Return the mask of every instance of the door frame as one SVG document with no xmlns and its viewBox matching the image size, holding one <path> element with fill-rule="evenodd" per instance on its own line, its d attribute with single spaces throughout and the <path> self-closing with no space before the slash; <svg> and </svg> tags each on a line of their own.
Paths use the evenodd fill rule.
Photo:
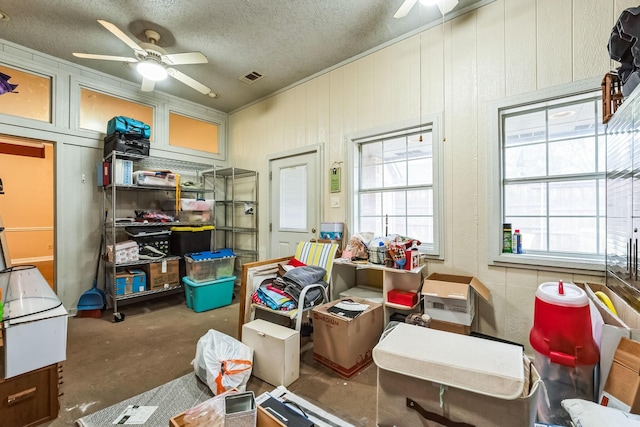
<svg viewBox="0 0 640 427">
<path fill-rule="evenodd" d="M 273 161 L 310 154 L 314 156 L 315 165 L 320 176 L 317 180 L 311 180 L 311 184 L 315 187 L 316 194 L 320 195 L 320 200 L 317 206 L 315 214 L 319 221 L 321 221 L 322 207 L 322 184 L 324 181 L 324 168 L 322 167 L 323 151 L 323 144 L 315 144 L 275 153 L 267 156 L 268 164 L 268 171 L 271 175 L 271 166 Z M 268 224 L 272 224 L 274 219 L 271 216 L 273 205 L 275 199 L 272 193 L 272 177 L 269 177 L 269 187 L 267 196 L 269 200 L 269 205 Z M 270 228 L 268 231 L 269 239 L 268 237 L 267 254 L 268 258 L 272 257 L 271 253 L 273 232 Z"/>
</svg>

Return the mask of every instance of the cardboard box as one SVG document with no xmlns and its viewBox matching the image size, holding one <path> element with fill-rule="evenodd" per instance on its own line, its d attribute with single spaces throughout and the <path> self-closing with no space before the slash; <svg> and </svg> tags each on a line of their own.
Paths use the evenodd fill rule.
<svg viewBox="0 0 640 427">
<path fill-rule="evenodd" d="M 625 337 L 636 341 L 640 341 L 640 314 L 622 298 L 605 285 L 588 283 L 575 283 L 579 286 L 584 289 L 593 304 L 602 317 L 604 323 L 602 326 L 602 333 L 599 344 L 600 350 L 600 378 L 598 392 L 598 402 L 600 399 L 613 362 L 614 355 L 621 338 Z M 616 310 L 616 314 L 612 313 L 600 299 L 594 293 L 599 291 L 607 295 Z M 607 277 L 611 284 L 615 284 L 615 280 L 611 277 Z"/>
<path fill-rule="evenodd" d="M 160 289 L 164 289 L 180 285 L 179 264 L 178 260 L 165 260 L 158 262 L 151 263 L 143 267 L 147 275 L 147 279 L 149 290 Z"/>
<path fill-rule="evenodd" d="M 135 241 L 131 240 L 127 240 L 120 242 L 116 243 L 115 248 L 115 253 L 114 255 L 113 245 L 107 245 L 107 251 L 108 261 L 114 263 L 118 264 L 139 261 L 139 249 L 138 245 Z"/>
<path fill-rule="evenodd" d="M 431 319 L 427 327 L 434 329 L 454 333 L 465 335 L 470 335 L 471 331 L 471 326 L 464 325 L 456 323 L 452 323 Z"/>
<path fill-rule="evenodd" d="M 384 325 L 384 315 L 382 305 L 378 303 L 356 298 L 344 298 L 318 306 L 312 310 L 314 333 L 314 360 L 328 367 L 345 378 L 350 378 L 372 362 L 372 351 L 381 336 Z M 356 318 L 350 318 L 331 313 L 326 310 L 345 299 L 349 299 L 356 302 L 370 306 Z"/>
<path fill-rule="evenodd" d="M 537 393 L 541 382 L 534 366 L 524 354 L 522 347 L 486 339 L 453 334 L 409 324 L 400 323 L 387 333 L 373 351 L 373 358 L 378 368 L 377 391 L 377 425 L 393 425 L 399 427 L 430 425 L 421 414 L 428 411 L 434 419 L 440 417 L 441 421 L 432 425 L 472 425 L 476 427 L 513 426 L 532 426 L 536 416 Z"/>
<path fill-rule="evenodd" d="M 636 414 L 640 414 L 640 343 L 623 337 L 620 342 L 615 352 L 613 361 L 602 395 L 600 402 L 602 406 L 608 406 Z"/>
<path fill-rule="evenodd" d="M 118 272 L 116 274 L 116 278 L 115 282 L 116 286 L 116 295 L 123 295 L 146 291 L 146 275 L 144 271 L 136 269 L 137 270 L 130 270 Z"/>
<path fill-rule="evenodd" d="M 424 280 L 422 288 L 422 294 L 424 298 L 425 313 L 429 315 L 432 319 L 469 326 L 471 325 L 475 314 L 475 294 L 480 295 L 483 299 L 488 301 L 490 296 L 490 290 L 475 277 L 444 274 L 437 273 L 433 273 Z"/>
</svg>

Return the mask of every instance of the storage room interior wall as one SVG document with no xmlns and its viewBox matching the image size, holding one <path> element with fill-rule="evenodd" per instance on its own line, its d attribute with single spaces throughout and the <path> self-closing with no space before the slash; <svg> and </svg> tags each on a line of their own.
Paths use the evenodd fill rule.
<svg viewBox="0 0 640 427">
<path fill-rule="evenodd" d="M 631 1 L 576 0 L 572 1 L 540 0 L 497 0 L 476 10 L 434 27 L 414 36 L 337 67 L 267 99 L 230 114 L 230 162 L 261 172 L 260 204 L 268 210 L 268 155 L 314 144 L 324 145 L 322 184 L 323 221 L 347 221 L 347 192 L 343 185 L 342 193 L 330 193 L 327 170 L 335 162 L 346 161 L 348 149 L 346 137 L 351 133 L 444 111 L 444 236 L 444 261 L 428 261 L 427 272 L 443 272 L 476 276 L 491 289 L 491 302 L 481 304 L 478 319 L 480 332 L 525 344 L 529 353 L 528 335 L 532 324 L 534 293 L 540 283 L 559 279 L 578 282 L 604 283 L 604 274 L 584 275 L 540 270 L 489 266 L 488 248 L 488 152 L 497 142 L 488 140 L 487 102 L 589 78 L 602 77 L 611 67 L 606 47 L 611 30 L 622 10 L 637 5 Z M 268 257 L 268 217 L 260 217 L 260 259 Z M 330 208 L 330 196 L 340 196 L 340 208 Z"/>
</svg>

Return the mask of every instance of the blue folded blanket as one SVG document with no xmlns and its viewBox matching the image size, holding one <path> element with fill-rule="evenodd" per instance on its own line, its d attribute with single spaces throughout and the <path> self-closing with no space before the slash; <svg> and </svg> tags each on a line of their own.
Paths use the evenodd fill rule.
<svg viewBox="0 0 640 427">
<path fill-rule="evenodd" d="M 292 299 L 270 290 L 265 287 L 261 286 L 257 289 L 258 296 L 261 300 L 265 302 L 271 309 L 276 310 L 291 310 L 296 308 L 295 302 Z"/>
</svg>

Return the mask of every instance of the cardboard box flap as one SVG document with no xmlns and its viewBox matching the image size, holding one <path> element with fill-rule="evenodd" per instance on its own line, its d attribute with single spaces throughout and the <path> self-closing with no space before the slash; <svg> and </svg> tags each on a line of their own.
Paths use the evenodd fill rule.
<svg viewBox="0 0 640 427">
<path fill-rule="evenodd" d="M 387 333 L 373 349 L 373 359 L 377 366 L 381 369 L 416 378 L 430 381 L 480 394 L 511 401 L 522 396 L 525 386 L 525 376 L 523 366 L 523 349 L 519 346 L 436 330 L 413 325 L 400 323 Z"/>
<path fill-rule="evenodd" d="M 422 295 L 434 296 L 440 298 L 448 298 L 466 300 L 469 298 L 469 285 L 461 283 L 448 282 L 430 281 L 424 280 L 422 287 Z"/>
<path fill-rule="evenodd" d="M 470 276 L 463 276 L 437 273 L 433 273 L 424 280 L 422 288 L 422 294 L 437 296 L 443 298 L 448 298 L 467 299 L 469 296 L 461 296 L 465 293 L 468 293 L 469 286 L 475 290 L 484 300 L 488 301 L 490 297 L 490 290 L 481 282 L 477 278 Z"/>
<path fill-rule="evenodd" d="M 622 336 L 614 355 L 614 363 L 618 363 L 636 374 L 640 374 L 640 343 L 626 338 Z"/>
</svg>

